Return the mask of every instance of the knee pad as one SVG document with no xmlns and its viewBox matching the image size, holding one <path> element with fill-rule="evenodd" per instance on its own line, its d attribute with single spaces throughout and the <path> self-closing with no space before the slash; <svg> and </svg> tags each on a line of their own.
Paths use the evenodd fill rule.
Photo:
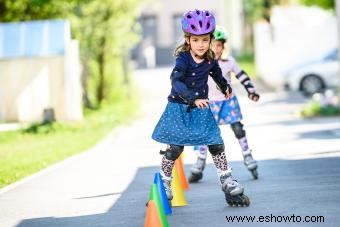
<svg viewBox="0 0 340 227">
<path fill-rule="evenodd" d="M 209 150 L 211 154 L 211 155 L 215 155 L 220 154 L 223 152 L 224 152 L 225 149 L 224 144 L 217 144 L 215 145 L 208 145 Z"/>
<path fill-rule="evenodd" d="M 184 148 L 184 146 L 172 145 L 171 145 L 166 149 L 165 153 L 165 157 L 169 160 L 175 161 L 180 155 L 182 152 Z"/>
<path fill-rule="evenodd" d="M 243 124 L 241 122 L 238 122 L 231 124 L 231 127 L 234 133 L 236 138 L 239 139 L 240 139 L 246 136 L 245 130 L 243 128 Z"/>
</svg>

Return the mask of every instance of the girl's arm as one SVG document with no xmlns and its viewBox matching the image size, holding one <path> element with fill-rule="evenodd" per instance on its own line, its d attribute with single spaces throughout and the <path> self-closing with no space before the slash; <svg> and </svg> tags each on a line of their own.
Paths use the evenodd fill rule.
<svg viewBox="0 0 340 227">
<path fill-rule="evenodd" d="M 170 77 L 171 81 L 171 84 L 173 88 L 185 102 L 189 103 L 193 103 L 195 98 L 194 93 L 188 89 L 188 88 L 184 82 L 182 81 L 187 68 L 187 62 L 183 55 L 180 55 L 176 60 L 176 64 L 172 72 Z"/>
<path fill-rule="evenodd" d="M 232 70 L 235 74 L 236 77 L 244 87 L 249 95 L 250 94 L 256 93 L 256 90 L 251 81 L 249 77 L 245 71 L 241 70 L 236 61 L 234 58 L 230 57 L 231 65 L 232 63 Z"/>
<path fill-rule="evenodd" d="M 217 61 L 214 61 L 213 65 L 214 64 L 215 64 L 210 73 L 210 75 L 218 86 L 223 94 L 229 96 L 232 92 L 231 86 L 230 85 L 226 79 L 222 76 L 222 72 Z"/>
</svg>

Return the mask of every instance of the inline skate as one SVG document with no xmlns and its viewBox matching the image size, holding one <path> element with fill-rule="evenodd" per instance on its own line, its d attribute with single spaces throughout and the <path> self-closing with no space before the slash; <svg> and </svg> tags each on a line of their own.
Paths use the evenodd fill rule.
<svg viewBox="0 0 340 227">
<path fill-rule="evenodd" d="M 258 166 L 257 163 L 252 156 L 251 151 L 252 150 L 248 150 L 244 152 L 243 153 L 244 164 L 251 173 L 254 179 L 258 179 L 258 174 L 257 170 Z"/>
<path fill-rule="evenodd" d="M 231 173 L 231 169 L 226 170 L 228 171 L 222 171 L 219 173 L 219 177 L 221 185 L 222 191 L 224 192 L 226 201 L 229 206 L 249 206 L 250 202 L 249 198 L 244 194 L 244 188 L 232 177 Z"/>
</svg>

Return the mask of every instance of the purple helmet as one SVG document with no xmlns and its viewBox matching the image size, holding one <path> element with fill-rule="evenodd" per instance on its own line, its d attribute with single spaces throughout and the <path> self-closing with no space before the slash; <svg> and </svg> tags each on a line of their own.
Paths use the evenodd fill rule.
<svg viewBox="0 0 340 227">
<path fill-rule="evenodd" d="M 183 15 L 182 20 L 182 30 L 187 33 L 189 33 L 195 35 L 201 35 L 211 33 L 214 31 L 215 27 L 215 17 L 207 10 L 192 10 L 194 11 L 189 11 Z"/>
</svg>

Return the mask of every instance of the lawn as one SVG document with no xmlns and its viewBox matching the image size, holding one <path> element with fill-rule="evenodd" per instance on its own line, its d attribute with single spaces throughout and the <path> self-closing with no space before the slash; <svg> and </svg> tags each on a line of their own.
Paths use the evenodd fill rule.
<svg viewBox="0 0 340 227">
<path fill-rule="evenodd" d="M 97 143 L 116 126 L 132 119 L 136 112 L 136 101 L 118 103 L 110 106 L 106 106 L 96 111 L 86 111 L 84 122 L 79 123 L 67 124 L 55 123 L 44 125 L 33 125 L 29 128 L 20 131 L 4 132 L 0 132 L 0 188 L 10 184 L 20 179 L 38 171 L 52 164 L 62 160 L 74 154 L 81 152 Z"/>
</svg>

